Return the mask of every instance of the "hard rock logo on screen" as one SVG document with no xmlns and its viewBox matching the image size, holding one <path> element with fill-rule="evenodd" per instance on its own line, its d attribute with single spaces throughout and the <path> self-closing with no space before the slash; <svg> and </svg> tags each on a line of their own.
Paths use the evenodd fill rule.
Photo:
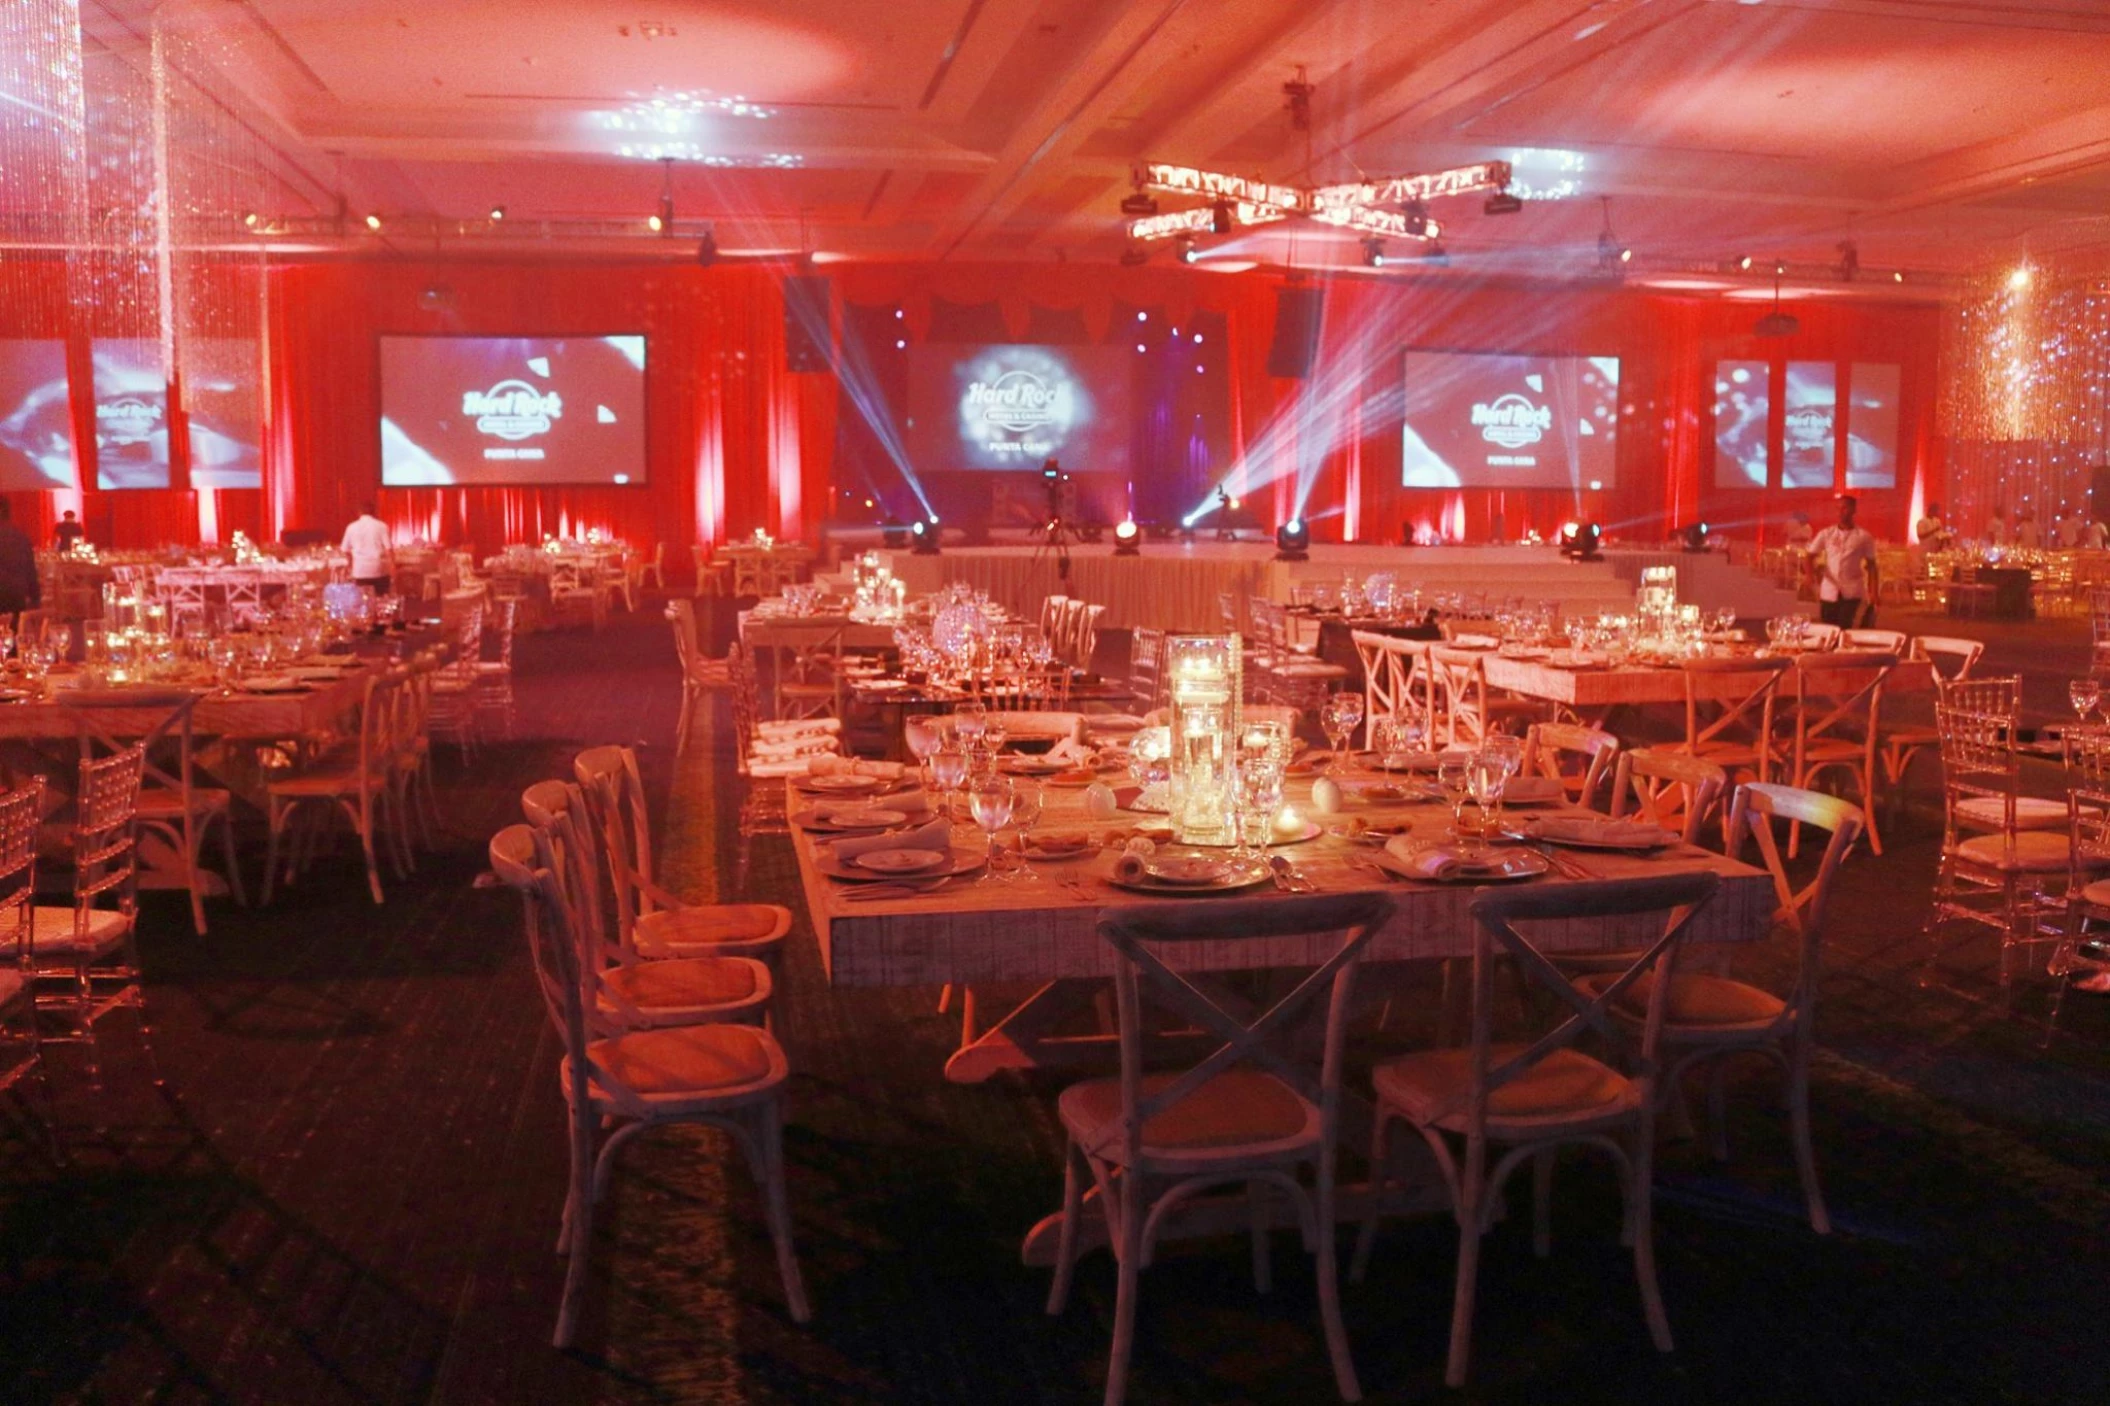
<svg viewBox="0 0 2110 1406">
<path fill-rule="evenodd" d="M 160 428 L 164 411 L 160 405 L 136 396 L 122 396 L 116 399 L 99 402 L 94 409 L 98 430 L 107 444 L 124 445 L 143 442 Z"/>
<path fill-rule="evenodd" d="M 1525 445 L 1538 443 L 1553 424 L 1551 407 L 1535 406 L 1521 394 L 1507 392 L 1490 403 L 1474 403 L 1471 408 L 1471 423 L 1480 429 L 1482 438 L 1505 449 L 1513 450 Z"/>
<path fill-rule="evenodd" d="M 1060 392 L 1042 377 L 1028 371 L 1014 370 L 997 377 L 993 382 L 972 381 L 964 397 L 973 416 L 989 426 L 1015 435 L 1047 428 L 1057 420 Z"/>
<path fill-rule="evenodd" d="M 464 392 L 462 412 L 465 416 L 475 416 L 477 431 L 511 442 L 521 441 L 535 435 L 549 432 L 553 420 L 561 417 L 563 408 L 559 393 L 543 393 L 517 378 L 498 382 L 488 391 Z"/>
</svg>

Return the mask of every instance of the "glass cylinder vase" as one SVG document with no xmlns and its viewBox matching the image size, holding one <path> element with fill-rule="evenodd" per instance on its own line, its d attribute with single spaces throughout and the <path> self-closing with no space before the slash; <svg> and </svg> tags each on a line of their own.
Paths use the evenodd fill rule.
<svg viewBox="0 0 2110 1406">
<path fill-rule="evenodd" d="M 1165 674 L 1171 705 L 1169 803 L 1175 838 L 1183 844 L 1227 845 L 1235 832 L 1232 780 L 1241 721 L 1242 671 L 1240 640 L 1236 635 L 1170 636 L 1165 643 Z"/>
</svg>

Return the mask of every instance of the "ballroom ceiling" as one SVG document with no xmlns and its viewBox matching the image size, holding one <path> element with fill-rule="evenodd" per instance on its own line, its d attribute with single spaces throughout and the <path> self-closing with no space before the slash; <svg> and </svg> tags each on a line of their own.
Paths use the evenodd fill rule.
<svg viewBox="0 0 2110 1406">
<path fill-rule="evenodd" d="M 1170 160 L 1303 185 L 1500 158 L 1514 163 L 1523 212 L 1489 217 L 1475 196 L 1439 204 L 1452 271 L 1568 275 L 1592 270 L 1604 221 L 1637 253 L 1631 277 L 1693 277 L 1744 254 L 1820 272 L 1852 241 L 1868 285 L 1901 268 L 1928 275 L 1976 270 L 2032 254 L 2094 259 L 2110 241 L 2110 7 L 2096 0 L 914 0 L 211 0 L 164 0 L 161 23 L 212 27 L 202 53 L 261 109 L 275 167 L 266 215 L 312 220 L 350 211 L 355 249 L 675 253 L 710 224 L 721 249 L 815 251 L 824 258 L 1116 258 L 1125 244 L 1118 206 L 1137 160 Z M 1202 241 L 1201 266 L 1357 264 L 1357 237 L 1299 222 Z M 81 0 L 90 62 L 143 64 L 154 0 Z M 678 238 L 646 232 L 665 178 L 672 182 Z M 1283 90 L 1301 72 L 1312 88 L 1307 127 L 1293 123 Z M 356 224 L 368 210 L 385 216 L 379 235 Z"/>
</svg>

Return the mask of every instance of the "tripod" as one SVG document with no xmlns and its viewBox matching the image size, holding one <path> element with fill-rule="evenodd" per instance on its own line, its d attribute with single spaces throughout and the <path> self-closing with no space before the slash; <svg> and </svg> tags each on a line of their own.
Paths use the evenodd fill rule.
<svg viewBox="0 0 2110 1406">
<path fill-rule="evenodd" d="M 1069 544 L 1075 534 L 1067 521 L 1064 489 L 1069 477 L 1061 471 L 1058 461 L 1050 457 L 1043 465 L 1042 472 L 1047 494 L 1047 515 L 1044 525 L 1038 531 L 1040 541 L 1033 558 L 1034 568 L 1052 552 L 1055 558 L 1058 577 L 1066 594 L 1069 582 L 1071 562 Z"/>
</svg>

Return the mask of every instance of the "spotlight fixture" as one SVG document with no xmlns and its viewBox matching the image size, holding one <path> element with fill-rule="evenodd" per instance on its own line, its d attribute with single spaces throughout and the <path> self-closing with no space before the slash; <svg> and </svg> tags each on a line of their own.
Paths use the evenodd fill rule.
<svg viewBox="0 0 2110 1406">
<path fill-rule="evenodd" d="M 1113 554 L 1117 556 L 1135 556 L 1140 554 L 1141 530 L 1130 516 L 1114 527 L 1114 541 Z"/>
<path fill-rule="evenodd" d="M 1159 214 L 1159 203 L 1156 198 L 1139 190 L 1122 199 L 1120 206 L 1121 213 L 1126 217 L 1145 218 Z"/>
<path fill-rule="evenodd" d="M 713 230 L 707 228 L 700 240 L 697 249 L 697 260 L 702 267 L 710 267 L 718 260 L 720 252 Z"/>
<path fill-rule="evenodd" d="M 1131 244 L 1122 251 L 1119 261 L 1122 266 L 1133 267 L 1140 266 L 1148 262 L 1149 255 L 1147 249 L 1142 246 Z"/>
<path fill-rule="evenodd" d="M 502 222 L 506 215 L 506 208 L 502 205 L 494 205 L 489 209 L 488 218 L 493 223 Z"/>
<path fill-rule="evenodd" d="M 1275 537 L 1277 549 L 1274 559 L 1278 561 L 1299 562 L 1308 559 L 1309 537 L 1308 525 L 1298 518 L 1294 517 L 1278 527 Z"/>
<path fill-rule="evenodd" d="M 910 528 L 890 512 L 881 526 L 882 543 L 886 548 L 898 550 L 910 546 Z"/>
<path fill-rule="evenodd" d="M 1179 530 L 1175 524 L 1159 519 L 1154 519 L 1143 525 L 1143 531 L 1148 540 L 1159 542 L 1168 542 L 1174 540 Z"/>
<path fill-rule="evenodd" d="M 260 221 L 259 215 L 254 211 L 245 211 L 242 216 L 242 222 L 245 227 L 252 230 L 258 228 Z"/>
<path fill-rule="evenodd" d="M 1505 187 L 1488 196 L 1483 206 L 1483 214 L 1490 216 L 1496 216 L 1514 214 L 1520 212 L 1524 203 L 1521 198 L 1512 193 Z"/>
<path fill-rule="evenodd" d="M 1589 562 L 1603 559 L 1598 549 L 1601 538 L 1601 528 L 1592 521 L 1570 520 L 1561 527 L 1557 540 L 1560 554 L 1578 562 Z"/>
<path fill-rule="evenodd" d="M 1708 524 L 1702 520 L 1687 526 L 1681 534 L 1684 549 L 1687 553 L 1696 554 L 1704 553 L 1708 550 L 1710 531 Z"/>
<path fill-rule="evenodd" d="M 1623 265 L 1631 260 L 1631 250 L 1622 244 L 1613 231 L 1609 213 L 1609 197 L 1601 197 L 1602 225 L 1597 240 L 1597 257 L 1600 270 L 1609 273 L 1619 273 Z"/>
<path fill-rule="evenodd" d="M 1229 202 L 1225 200 L 1218 200 L 1211 208 L 1211 227 L 1213 234 L 1224 235 L 1233 233 L 1236 227 L 1236 221 Z"/>
<path fill-rule="evenodd" d="M 379 232 L 382 227 L 382 217 L 377 213 L 370 212 L 365 216 L 364 223 L 370 231 Z"/>
<path fill-rule="evenodd" d="M 1897 284 L 1902 284 L 1906 281 L 1904 271 L 1900 270 L 1893 273 L 1893 281 Z"/>
<path fill-rule="evenodd" d="M 911 524 L 909 531 L 912 539 L 911 552 L 915 555 L 938 555 L 940 550 L 938 521 L 934 518 L 927 521 L 920 519 Z"/>
<path fill-rule="evenodd" d="M 1435 240 L 1428 245 L 1421 256 L 1421 261 L 1425 266 L 1440 267 L 1449 267 L 1450 259 L 1447 250 L 1440 240 Z"/>
<path fill-rule="evenodd" d="M 655 213 L 646 219 L 647 228 L 656 233 L 662 232 L 667 228 L 667 223 L 660 214 Z"/>
<path fill-rule="evenodd" d="M 1753 267 L 1753 257 L 1747 254 L 1740 257 L 1736 262 L 1736 266 L 1739 271 L 1748 271 Z"/>
<path fill-rule="evenodd" d="M 1362 261 L 1367 267 L 1380 268 L 1385 264 L 1385 242 L 1382 238 L 1371 236 L 1361 240 Z"/>
<path fill-rule="evenodd" d="M 1181 240 L 1178 246 L 1178 257 L 1182 263 L 1192 264 L 1198 261 L 1199 255 L 1198 245 L 1194 239 L 1190 237 Z"/>
<path fill-rule="evenodd" d="M 1776 264 L 1774 299 L 1772 309 L 1753 325 L 1753 334 L 1762 338 L 1784 338 L 1795 334 L 1799 329 L 1799 320 L 1792 315 L 1783 312 L 1780 305 L 1781 287 L 1781 275 L 1785 268 L 1785 264 Z"/>
<path fill-rule="evenodd" d="M 1410 238 L 1429 238 L 1435 236 L 1436 230 L 1423 202 L 1418 198 L 1408 202 L 1402 213 L 1405 232 Z"/>
</svg>

